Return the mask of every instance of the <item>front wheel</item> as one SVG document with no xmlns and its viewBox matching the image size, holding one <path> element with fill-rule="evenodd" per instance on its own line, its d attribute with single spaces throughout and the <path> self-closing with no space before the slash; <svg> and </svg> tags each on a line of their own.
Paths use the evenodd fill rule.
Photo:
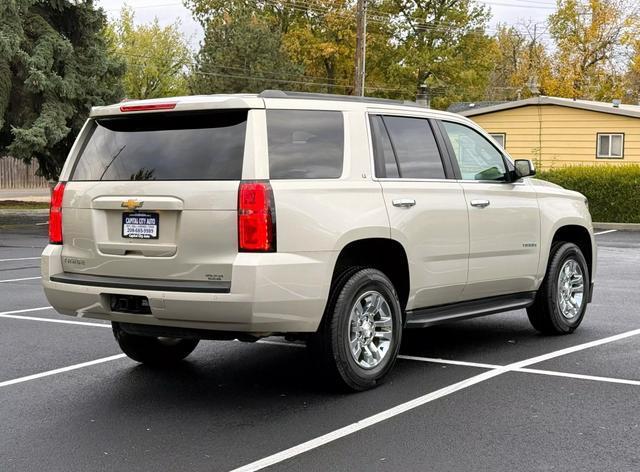
<svg viewBox="0 0 640 472">
<path fill-rule="evenodd" d="M 158 366 L 170 365 L 179 362 L 191 354 L 198 344 L 199 340 L 191 338 L 175 338 L 148 336 L 137 335 L 126 332 L 117 322 L 113 322 L 112 325 L 113 334 L 121 349 L 128 357 L 138 362 L 151 365 Z"/>
<path fill-rule="evenodd" d="M 325 317 L 319 331 L 309 340 L 313 355 L 317 356 L 324 370 L 333 381 L 356 391 L 366 390 L 377 385 L 391 369 L 398 355 L 402 333 L 402 319 L 400 303 L 393 285 L 385 274 L 375 269 L 365 268 L 348 274 L 338 279 L 332 290 Z"/>
<path fill-rule="evenodd" d="M 568 334 L 572 332 L 580 325 L 586 310 L 590 280 L 588 265 L 579 247 L 572 243 L 557 243 L 552 248 L 545 277 L 533 305 L 527 309 L 529 319 L 534 328 L 545 334 Z"/>
</svg>

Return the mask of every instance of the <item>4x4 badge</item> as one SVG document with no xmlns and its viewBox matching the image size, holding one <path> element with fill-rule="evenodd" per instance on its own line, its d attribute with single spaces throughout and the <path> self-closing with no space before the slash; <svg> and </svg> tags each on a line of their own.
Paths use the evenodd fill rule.
<svg viewBox="0 0 640 472">
<path fill-rule="evenodd" d="M 145 202 L 133 199 L 129 199 L 129 200 L 124 201 L 120 204 L 122 208 L 126 208 L 130 210 L 134 210 L 142 207 L 144 203 Z"/>
</svg>

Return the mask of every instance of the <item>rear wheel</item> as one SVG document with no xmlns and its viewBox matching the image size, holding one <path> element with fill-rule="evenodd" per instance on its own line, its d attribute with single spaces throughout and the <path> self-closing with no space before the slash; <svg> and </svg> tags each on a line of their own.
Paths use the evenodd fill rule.
<svg viewBox="0 0 640 472">
<path fill-rule="evenodd" d="M 313 355 L 317 357 L 326 375 L 335 383 L 357 391 L 369 389 L 379 384 L 395 363 L 400 345 L 402 332 L 401 307 L 393 285 L 386 275 L 375 269 L 366 268 L 349 272 L 338 279 L 332 290 L 324 320 L 319 331 L 309 340 Z"/>
<path fill-rule="evenodd" d="M 195 349 L 198 344 L 199 340 L 192 338 L 179 338 L 144 336 L 131 334 L 122 329 L 119 323 L 113 322 L 112 325 L 114 336 L 122 351 L 130 358 L 138 362 L 146 364 L 159 366 L 177 363 L 185 358 Z"/>
<path fill-rule="evenodd" d="M 533 305 L 527 309 L 529 319 L 534 328 L 545 334 L 567 334 L 573 332 L 581 323 L 585 313 L 587 304 L 590 276 L 587 263 L 579 247 L 572 243 L 559 242 L 552 247 L 546 275 Z"/>
</svg>

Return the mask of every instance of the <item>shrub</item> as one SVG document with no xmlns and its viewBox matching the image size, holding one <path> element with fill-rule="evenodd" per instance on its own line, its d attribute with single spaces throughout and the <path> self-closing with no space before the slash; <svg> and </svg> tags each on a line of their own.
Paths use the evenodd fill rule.
<svg viewBox="0 0 640 472">
<path fill-rule="evenodd" d="M 600 222 L 633 223 L 640 223 L 640 165 L 631 164 L 625 165 L 575 166 L 545 170 L 539 172 L 537 178 L 558 184 L 566 188 L 580 192 L 588 198 L 593 221 Z"/>
</svg>

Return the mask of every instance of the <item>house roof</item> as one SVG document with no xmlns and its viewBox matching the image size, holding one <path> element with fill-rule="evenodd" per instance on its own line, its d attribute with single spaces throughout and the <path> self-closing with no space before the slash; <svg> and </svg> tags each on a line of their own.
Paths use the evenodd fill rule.
<svg viewBox="0 0 640 472">
<path fill-rule="evenodd" d="M 480 108 L 484 108 L 500 104 L 507 103 L 507 101 L 479 101 L 475 102 L 457 102 L 450 105 L 447 109 L 448 112 L 460 113 L 464 111 L 471 110 L 475 110 Z"/>
<path fill-rule="evenodd" d="M 636 105 L 620 104 L 617 108 L 611 102 L 604 102 L 545 96 L 539 96 L 526 99 L 506 102 L 483 107 L 476 107 L 458 112 L 459 114 L 468 117 L 533 105 L 554 105 L 580 109 L 597 112 L 640 118 L 640 106 Z"/>
</svg>

